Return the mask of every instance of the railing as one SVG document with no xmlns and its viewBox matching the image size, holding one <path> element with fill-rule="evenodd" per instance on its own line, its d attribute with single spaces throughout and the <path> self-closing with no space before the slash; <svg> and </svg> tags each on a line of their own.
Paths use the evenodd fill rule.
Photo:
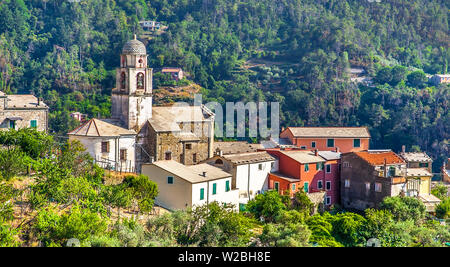
<svg viewBox="0 0 450 267">
<path fill-rule="evenodd" d="M 125 173 L 135 173 L 136 171 L 135 167 L 133 162 L 129 160 L 123 161 L 115 161 L 105 158 L 97 157 L 94 159 L 94 163 L 106 170 L 113 171 L 120 173 L 124 172 Z"/>
</svg>

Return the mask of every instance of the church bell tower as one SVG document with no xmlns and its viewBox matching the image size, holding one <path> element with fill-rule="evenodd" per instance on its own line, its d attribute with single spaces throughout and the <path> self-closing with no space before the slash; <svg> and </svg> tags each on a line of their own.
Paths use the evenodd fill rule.
<svg viewBox="0 0 450 267">
<path fill-rule="evenodd" d="M 147 67 L 147 57 L 146 48 L 143 43 L 136 39 L 136 35 L 134 35 L 134 39 L 129 41 L 124 45 L 120 59 L 120 68 L 116 68 L 116 87 L 112 91 L 112 108 L 111 106 L 112 119 L 120 120 L 121 124 L 126 128 L 132 130 L 139 131 L 143 125 L 152 115 L 152 69 Z"/>
</svg>

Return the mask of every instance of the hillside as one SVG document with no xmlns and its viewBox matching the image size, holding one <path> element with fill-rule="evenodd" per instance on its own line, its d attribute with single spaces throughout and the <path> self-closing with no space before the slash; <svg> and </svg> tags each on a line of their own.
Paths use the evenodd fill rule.
<svg viewBox="0 0 450 267">
<path fill-rule="evenodd" d="M 259 0 L 195 1 L 165 0 L 146 1 L 142 0 L 84 0 L 77 2 L 52 0 L 44 1 L 2 0 L 0 6 L 0 90 L 9 93 L 33 93 L 42 97 L 51 108 L 50 120 L 52 131 L 61 135 L 75 126 L 68 115 L 71 111 L 80 111 L 91 116 L 109 116 L 110 104 L 109 95 L 114 83 L 114 70 L 119 64 L 118 56 L 122 46 L 135 32 L 140 34 L 139 20 L 157 20 L 168 27 L 163 34 L 156 36 L 146 43 L 151 67 L 178 66 L 190 73 L 193 81 L 206 89 L 204 101 L 280 101 L 282 111 L 281 126 L 324 125 L 364 125 L 370 128 L 374 148 L 392 148 L 398 151 L 403 143 L 409 149 L 420 149 L 429 152 L 439 166 L 448 153 L 448 137 L 450 121 L 448 109 L 449 86 L 430 86 L 423 78 L 424 73 L 414 74 L 415 69 L 430 74 L 447 72 L 449 59 L 448 0 L 385 0 L 381 2 L 350 0 L 319 1 L 311 0 L 289 0 L 277 1 Z M 346 69 L 354 67 L 364 67 L 370 77 L 376 78 L 373 87 L 350 83 Z"/>
</svg>

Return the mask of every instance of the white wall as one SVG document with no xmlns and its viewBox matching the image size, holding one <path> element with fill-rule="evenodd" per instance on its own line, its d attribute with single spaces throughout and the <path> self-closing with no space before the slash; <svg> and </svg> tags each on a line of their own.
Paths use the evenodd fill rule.
<svg viewBox="0 0 450 267">
<path fill-rule="evenodd" d="M 275 161 L 266 162 L 249 164 L 238 165 L 236 168 L 236 187 L 239 191 L 240 200 L 238 201 L 241 203 L 246 203 L 249 199 L 248 195 L 248 191 L 250 191 L 250 199 L 253 199 L 257 194 L 259 190 L 260 194 L 268 189 L 268 173 L 271 172 L 271 163 Z M 260 163 L 262 166 L 262 170 L 259 170 Z M 276 168 L 275 163 L 273 168 Z M 250 173 L 248 172 L 250 168 Z"/>
<path fill-rule="evenodd" d="M 216 201 L 220 203 L 227 203 L 235 205 L 235 210 L 239 210 L 238 190 L 231 190 L 231 177 L 227 178 L 220 179 L 207 182 L 192 184 L 192 205 L 201 205 L 206 204 L 208 200 L 210 203 Z M 200 201 L 200 189 L 204 187 L 204 199 Z M 217 185 L 217 194 L 213 196 L 213 185 L 215 182 Z M 225 192 L 226 181 L 229 181 L 230 187 L 230 191 Z"/>
<path fill-rule="evenodd" d="M 84 146 L 89 154 L 95 159 L 107 159 L 110 161 L 116 161 L 116 152 L 117 154 L 117 160 L 120 161 L 120 149 L 127 149 L 127 160 L 129 165 L 131 160 L 131 166 L 135 167 L 135 136 L 123 136 L 117 139 L 118 143 L 118 150 L 116 150 L 116 139 L 108 137 L 98 137 L 76 136 L 70 135 L 68 140 L 77 140 L 81 142 Z M 109 153 L 101 153 L 101 143 L 106 141 L 109 142 Z"/>
</svg>

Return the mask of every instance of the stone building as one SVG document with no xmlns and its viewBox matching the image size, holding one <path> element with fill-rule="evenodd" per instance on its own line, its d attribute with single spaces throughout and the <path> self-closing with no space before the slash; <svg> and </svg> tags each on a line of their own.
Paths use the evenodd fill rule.
<svg viewBox="0 0 450 267">
<path fill-rule="evenodd" d="M 38 98 L 32 95 L 7 95 L 0 91 L 0 129 L 7 129 L 12 128 L 16 129 L 31 127 L 35 128 L 40 131 L 48 132 L 48 106 Z"/>
<path fill-rule="evenodd" d="M 173 160 L 187 165 L 191 165 L 210 157 L 213 153 L 214 121 L 214 114 L 203 106 L 180 106 L 152 107 L 152 87 L 153 69 L 147 67 L 147 53 L 145 45 L 134 37 L 124 45 L 120 59 L 120 67 L 116 69 L 116 88 L 112 88 L 111 105 L 112 118 L 105 120 L 94 120 L 95 124 L 102 124 L 104 128 L 111 128 L 115 132 L 124 134 L 112 135 L 108 136 L 115 140 L 119 137 L 135 135 L 133 146 L 134 152 L 128 151 L 128 155 L 133 152 L 133 157 L 127 156 L 133 158 L 135 169 L 139 173 L 143 163 L 149 163 L 159 160 Z M 121 164 L 120 157 L 107 157 L 97 149 L 88 149 L 95 159 L 112 160 L 117 164 Z M 92 136 L 78 134 L 78 127 L 70 135 L 88 145 L 92 143 Z M 98 135 L 95 142 L 105 136 Z M 121 151 L 115 150 L 116 154 Z"/>
<path fill-rule="evenodd" d="M 340 182 L 341 186 L 341 203 L 344 208 L 363 210 L 370 208 L 377 208 L 379 204 L 385 197 L 396 196 L 405 193 L 406 179 L 406 162 L 400 157 L 392 151 L 364 151 L 360 152 L 352 152 L 342 154 L 341 163 L 342 161 Z"/>
</svg>

